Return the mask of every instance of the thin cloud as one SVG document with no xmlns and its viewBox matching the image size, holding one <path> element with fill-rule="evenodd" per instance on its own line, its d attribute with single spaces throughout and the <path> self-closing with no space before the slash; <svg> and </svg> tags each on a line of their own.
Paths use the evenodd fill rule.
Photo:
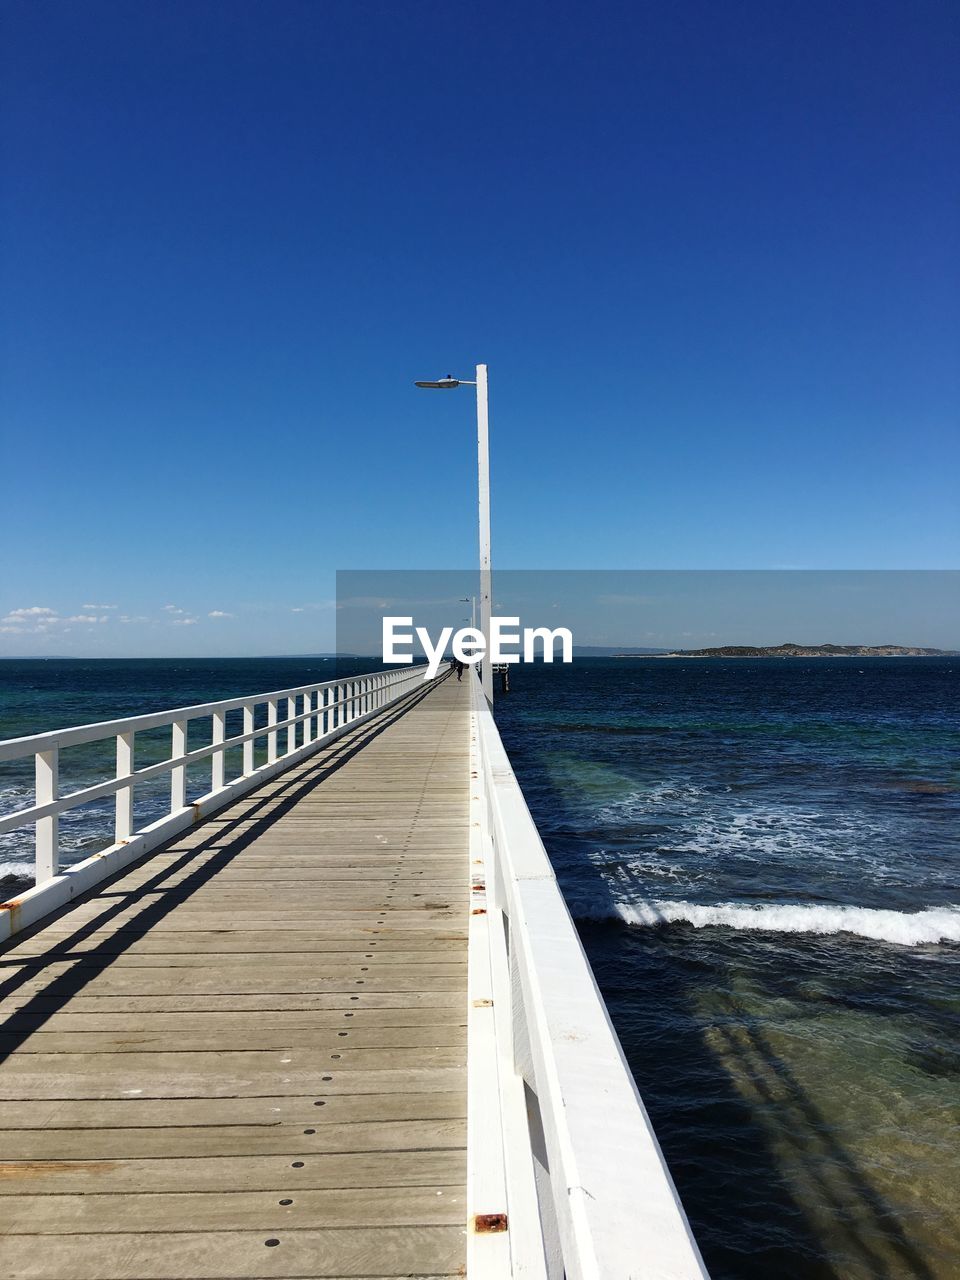
<svg viewBox="0 0 960 1280">
<path fill-rule="evenodd" d="M 167 604 L 163 606 L 163 611 L 175 614 L 182 614 L 186 611 L 174 604 Z"/>
<path fill-rule="evenodd" d="M 211 610 L 207 616 L 213 619 L 224 619 L 233 618 L 235 615 L 229 612 L 218 610 Z"/>
<path fill-rule="evenodd" d="M 30 606 L 13 609 L 0 620 L 4 633 L 24 635 L 34 634 L 42 635 L 52 628 L 63 625 L 65 621 L 55 610 L 45 606 Z"/>
<path fill-rule="evenodd" d="M 189 626 L 196 625 L 198 621 L 196 618 L 188 617 L 181 618 L 177 618 L 173 620 L 171 625 L 182 626 Z"/>
<path fill-rule="evenodd" d="M 46 617 L 52 619 L 58 616 L 56 611 L 48 607 L 33 606 L 31 607 L 23 607 L 12 610 L 5 616 L 4 622 L 9 622 L 17 620 L 30 621 Z"/>
<path fill-rule="evenodd" d="M 107 610 L 115 610 L 119 607 L 115 604 L 105 604 L 85 603 L 80 607 L 84 610 L 93 612 L 97 612 Z"/>
</svg>

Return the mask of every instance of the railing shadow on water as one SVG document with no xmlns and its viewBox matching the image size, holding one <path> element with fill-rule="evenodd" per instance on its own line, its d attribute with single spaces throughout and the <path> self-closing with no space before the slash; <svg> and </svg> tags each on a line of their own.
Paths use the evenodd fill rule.
<svg viewBox="0 0 960 1280">
<path fill-rule="evenodd" d="M 0 950 L 0 1003 L 7 1000 L 26 984 L 34 982 L 47 965 L 73 959 L 77 961 L 69 971 L 53 976 L 41 990 L 30 993 L 23 1004 L 0 1021 L 0 1063 L 8 1057 L 134 944 L 149 934 L 150 930 L 229 864 L 320 783 L 348 763 L 370 743 L 425 698 L 439 681 L 434 681 L 384 709 L 382 714 L 338 738 L 326 748 L 320 742 L 315 763 L 310 757 L 294 766 L 296 778 L 280 773 L 240 800 L 244 810 L 236 818 L 223 821 L 233 804 L 204 821 L 211 826 L 210 835 L 140 885 L 121 894 L 117 902 L 39 956 L 16 956 L 17 946 L 39 934 L 78 905 L 106 895 L 111 886 L 184 838 L 185 832 L 153 850 L 8 941 Z M 124 920 L 102 943 L 80 953 L 74 948 L 92 935 L 101 932 L 139 900 L 151 899 L 132 919 Z M 202 858 L 206 859 L 175 885 L 165 884 Z M 3 980 L 3 969 L 18 970 Z M 230 844 L 208 856 L 227 839 Z M 258 820 L 255 816 L 258 808 L 265 811 Z"/>
<path fill-rule="evenodd" d="M 733 1000 L 721 996 L 715 1005 L 722 1016 L 726 1005 L 727 1025 L 718 1022 L 711 1028 L 720 1050 L 717 1058 L 747 1077 L 761 1104 L 787 1114 L 788 1123 L 778 1126 L 782 1138 L 791 1145 L 807 1187 L 808 1196 L 830 1219 L 830 1230 L 838 1248 L 864 1268 L 862 1273 L 874 1280 L 936 1280 L 936 1275 L 901 1227 L 894 1210 L 871 1183 L 854 1158 L 836 1136 L 830 1123 L 784 1060 L 777 1054 L 755 1021 L 745 1018 Z"/>
</svg>

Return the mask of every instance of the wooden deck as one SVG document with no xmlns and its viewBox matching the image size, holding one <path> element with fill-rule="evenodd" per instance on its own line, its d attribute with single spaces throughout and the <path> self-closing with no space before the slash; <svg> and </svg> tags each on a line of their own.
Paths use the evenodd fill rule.
<svg viewBox="0 0 960 1280">
<path fill-rule="evenodd" d="M 3 1276 L 87 1280 L 228 1277 L 424 1277 L 462 1274 L 465 1255 L 466 1048 L 469 750 L 468 684 L 446 679 L 333 743 L 38 927 L 0 953 L 0 1128 L 0 1272 Z"/>
</svg>

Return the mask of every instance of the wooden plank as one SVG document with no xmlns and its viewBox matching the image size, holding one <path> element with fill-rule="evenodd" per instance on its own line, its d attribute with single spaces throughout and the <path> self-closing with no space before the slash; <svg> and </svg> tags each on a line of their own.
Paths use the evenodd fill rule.
<svg viewBox="0 0 960 1280">
<path fill-rule="evenodd" d="M 153 1081 L 207 1073 L 221 1081 L 227 1078 L 248 1081 L 283 1078 L 310 1065 L 314 1072 L 334 1069 L 326 1063 L 336 1063 L 338 1070 L 375 1070 L 458 1065 L 465 1057 L 462 1037 L 460 1045 L 404 1048 L 351 1048 L 347 1042 L 330 1041 L 319 1051 L 310 1046 L 287 1050 L 260 1048 L 236 1051 L 214 1050 L 219 1059 L 212 1063 L 207 1052 L 160 1051 L 156 1052 L 100 1052 L 94 1055 L 58 1052 L 50 1053 L 15 1054 L 0 1067 L 0 1093 L 10 1086 L 8 1082 L 21 1073 L 34 1077 L 40 1075 L 51 1084 L 60 1072 L 78 1077 L 89 1074 L 105 1079 L 114 1077 L 125 1080 L 136 1074 Z M 18 1070 L 16 1064 L 22 1057 L 23 1066 Z"/>
<path fill-rule="evenodd" d="M 292 1158 L 319 1154 L 457 1149 L 463 1146 L 463 1129 L 461 1116 L 440 1120 L 380 1120 L 346 1122 L 316 1121 L 306 1106 L 302 1109 L 309 1123 L 243 1126 L 208 1126 L 105 1129 L 100 1131 L 59 1129 L 22 1131 L 16 1139 L 16 1160 L 70 1161 L 186 1157 L 204 1157 L 216 1150 L 217 1158 L 285 1153 Z"/>
<path fill-rule="evenodd" d="M 211 968 L 210 956 L 202 952 L 184 953 L 169 955 L 127 955 L 123 953 L 106 959 L 90 955 L 41 957 L 0 970 L 0 985 L 5 985 L 10 979 L 51 981 L 68 973 L 88 982 L 101 973 L 118 974 L 132 970 L 147 980 L 150 971 Z M 324 976 L 349 975 L 353 977 L 374 967 L 368 962 L 375 961 L 379 971 L 422 973 L 427 980 L 433 972 L 463 977 L 466 965 L 462 956 L 438 960 L 429 953 L 356 951 L 341 953 L 324 953 L 322 963 Z M 266 962 L 262 954 L 222 953 L 217 957 L 216 972 L 230 977 L 248 970 L 259 975 L 268 963 L 272 972 L 301 974 L 316 967 L 316 961 L 305 959 L 303 953 L 276 953 Z"/>
<path fill-rule="evenodd" d="M 23 962 L 16 967 L 0 971 L 0 978 L 15 974 L 22 977 L 32 974 L 48 980 L 59 973 L 74 972 L 83 976 L 108 966 L 112 972 L 134 969 L 188 969 L 197 967 L 210 968 L 211 956 L 203 951 L 181 951 L 172 953 L 119 953 L 108 958 L 81 952 L 73 955 L 56 955 L 48 960 L 38 957 L 36 962 Z M 355 950 L 323 953 L 323 969 L 326 974 L 345 973 L 355 974 L 368 961 L 376 959 L 381 970 L 398 966 L 404 970 L 416 965 L 425 974 L 431 971 L 462 975 L 467 967 L 461 953 L 454 952 L 440 957 L 429 951 L 400 952 Z M 317 963 L 310 952 L 249 953 L 225 952 L 218 955 L 217 972 L 230 974 L 236 970 L 251 969 L 262 970 L 265 963 L 274 966 L 294 965 L 302 971 L 304 967 L 315 967 Z"/>
<path fill-rule="evenodd" d="M 371 883 L 357 883 L 314 881 L 276 881 L 269 879 L 269 909 L 284 911 L 299 901 L 303 908 L 327 905 L 334 909 L 375 911 L 388 906 L 408 911 L 433 910 L 451 911 L 462 906 L 455 886 L 431 881 L 418 881 L 410 887 L 384 879 Z M 210 901 L 227 906 L 234 904 L 246 911 L 261 911 L 264 906 L 264 880 L 257 884 L 222 883 L 218 876 L 213 883 L 184 887 L 178 885 L 147 890 L 117 891 L 108 896 L 133 902 L 149 899 L 150 905 L 163 904 L 164 894 L 174 901 L 174 910 L 205 910 Z"/>
<path fill-rule="evenodd" d="M 39 1101 L 4 1109 L 4 1130 L 21 1132 L 33 1129 L 133 1129 L 151 1127 L 191 1126 L 198 1128 L 239 1126 L 319 1125 L 324 1123 L 463 1118 L 466 1114 L 466 1101 L 457 1071 L 436 1071 L 428 1073 L 395 1073 L 398 1087 L 388 1092 L 349 1093 L 340 1088 L 332 1093 L 328 1084 L 323 1094 L 178 1099 L 174 1108 L 166 1098 L 82 1099 Z M 16 1153 L 19 1137 L 6 1140 L 3 1152 L 9 1156 Z"/>
<path fill-rule="evenodd" d="M 178 952 L 264 954 L 291 952 L 302 954 L 363 949 L 371 944 L 382 950 L 426 951 L 442 958 L 448 954 L 463 957 L 466 938 L 464 930 L 438 934 L 425 930 L 410 934 L 393 934 L 389 928 L 380 930 L 377 938 L 370 929 L 344 929 L 332 931 L 316 928 L 308 932 L 286 931 L 265 935 L 260 929 L 215 931 L 188 929 L 143 932 L 121 928 L 91 932 L 57 934 L 52 924 L 40 940 L 33 939 L 21 949 L 12 949 L 5 954 L 13 963 L 21 956 L 55 955 L 64 950 L 71 954 L 96 950 L 104 956 L 123 954 L 174 954 Z"/>
<path fill-rule="evenodd" d="M 272 993 L 133 996 L 115 995 L 94 996 L 83 994 L 70 996 L 69 1009 L 80 1013 L 136 1011 L 191 1011 L 298 1010 L 349 1010 L 354 1007 L 403 1009 L 433 1007 L 451 1009 L 459 1009 L 456 991 L 366 991 L 362 993 L 326 992 Z M 32 1013 L 55 1013 L 64 1009 L 64 998 L 39 994 L 31 996 L 10 997 L 0 1005 L 0 1017 L 7 1017 L 12 1010 L 28 1009 Z"/>
<path fill-rule="evenodd" d="M 291 1159 L 287 1154 L 240 1157 L 207 1156 L 192 1158 L 7 1161 L 0 1163 L 0 1196 L 8 1194 L 94 1193 L 253 1190 L 277 1186 L 289 1188 L 288 1194 L 305 1187 L 316 1189 L 372 1186 L 439 1185 L 462 1183 L 463 1149 L 391 1152 L 389 1159 L 377 1151 L 343 1154 L 297 1155 Z"/>
<path fill-rule="evenodd" d="M 186 904 L 162 917 L 154 917 L 140 909 L 125 909 L 110 916 L 118 924 L 134 924 L 144 931 L 180 930 L 193 924 L 199 929 L 226 931 L 236 928 L 301 931 L 317 927 L 328 932 L 346 926 L 374 937 L 388 929 L 396 933 L 409 930 L 419 933 L 426 930 L 436 936 L 459 936 L 463 933 L 465 913 L 443 908 L 410 912 L 390 911 L 389 922 L 382 911 L 371 909 L 328 908 L 306 913 L 300 909 L 289 914 L 268 909 L 259 911 L 244 909 L 232 911 L 193 910 Z M 94 904 L 82 904 L 73 909 L 72 919 L 75 924 L 88 924 L 103 917 L 104 912 Z"/>
<path fill-rule="evenodd" d="M 462 1266 L 464 1235 L 462 1227 L 432 1226 L 314 1230 L 285 1226 L 266 1238 L 263 1232 L 240 1231 L 188 1233 L 50 1235 L 39 1250 L 35 1235 L 5 1237 L 4 1252 L 9 1280 L 62 1280 L 66 1275 L 78 1280 L 171 1280 L 187 1276 L 202 1280 L 257 1280 L 261 1277 L 344 1277 L 452 1275 Z M 265 1238 L 279 1240 L 277 1247 L 265 1247 Z"/>
<path fill-rule="evenodd" d="M 151 1033 L 175 1033 L 179 1036 L 221 1030 L 226 1035 L 255 1032 L 265 1034 L 284 1028 L 294 1035 L 300 1031 L 317 1032 L 323 1028 L 381 1028 L 464 1027 L 467 1013 L 458 1001 L 446 1007 L 384 1008 L 366 1008 L 362 1005 L 346 1009 L 301 1010 L 297 1009 L 248 1012 L 134 1012 L 113 1013 L 99 1010 L 95 1013 L 74 1012 L 71 1001 L 63 1010 L 46 1014 L 21 1012 L 7 1025 L 16 1029 L 18 1037 L 38 1033 L 97 1033 L 111 1035 Z"/>
<path fill-rule="evenodd" d="M 453 1047 L 463 1050 L 466 1046 L 466 1027 L 458 1024 L 442 1025 L 428 1024 L 417 1027 L 375 1026 L 343 1028 L 342 1020 L 333 1027 L 278 1028 L 270 1033 L 248 1025 L 231 1033 L 221 1028 L 191 1032 L 178 1028 L 175 1041 L 177 1054 L 195 1054 L 207 1052 L 234 1053 L 245 1050 L 255 1041 L 258 1051 L 272 1054 L 343 1049 L 409 1049 L 423 1052 L 432 1048 Z M 167 1033 L 133 1032 L 127 1027 L 120 1032 L 65 1032 L 45 1029 L 23 1035 L 0 1035 L 0 1055 L 17 1050 L 23 1054 L 51 1056 L 78 1056 L 98 1054 L 160 1053 L 171 1049 L 171 1036 Z"/>
<path fill-rule="evenodd" d="M 82 970 L 65 975 L 62 984 L 67 990 L 78 989 L 88 996 L 194 995 L 298 994 L 314 995 L 326 992 L 354 992 L 361 986 L 372 992 L 423 992 L 462 991 L 463 973 L 443 973 L 426 966 L 404 969 L 393 967 L 378 972 L 371 963 L 370 967 L 354 966 L 349 973 L 313 974 L 300 966 L 290 970 L 271 964 L 264 971 L 250 973 L 238 967 L 223 971 L 192 967 L 178 969 L 146 968 L 111 969 L 88 976 L 88 971 Z M 15 988 L 21 999 L 45 994 L 51 984 L 44 978 L 30 975 Z"/>
<path fill-rule="evenodd" d="M 132 1067 L 128 1060 L 142 1055 L 116 1055 L 115 1069 L 108 1072 L 105 1065 L 98 1069 L 97 1062 L 84 1063 L 85 1069 L 44 1065 L 44 1055 L 15 1055 L 13 1064 L 0 1075 L 0 1100 L 28 1101 L 32 1099 L 162 1097 L 173 1099 L 193 1097 L 256 1096 L 288 1090 L 292 1095 L 313 1092 L 318 1096 L 338 1088 L 351 1092 L 388 1092 L 425 1077 L 424 1087 L 429 1087 L 429 1077 L 445 1070 L 465 1071 L 465 1054 L 462 1050 L 438 1049 L 428 1053 L 429 1067 L 414 1066 L 425 1059 L 422 1051 L 359 1051 L 335 1061 L 332 1054 L 329 1067 L 300 1068 L 279 1062 L 275 1070 L 252 1069 L 245 1075 L 229 1075 L 215 1056 L 197 1064 L 196 1071 L 171 1065 L 165 1073 Z M 369 1055 L 357 1062 L 362 1054 L 374 1055 L 379 1066 L 373 1066 Z M 75 1061 L 65 1055 L 60 1063 Z M 59 1055 L 49 1055 L 56 1065 Z M 405 1069 L 401 1057 L 410 1064 Z"/>
<path fill-rule="evenodd" d="M 3 1201 L 3 1224 L 0 1230 L 7 1234 L 52 1235 L 82 1233 L 172 1232 L 188 1220 L 193 1232 L 246 1229 L 268 1233 L 305 1222 L 317 1228 L 456 1224 L 462 1228 L 465 1216 L 463 1191 L 457 1186 L 436 1186 L 432 1183 L 426 1186 L 384 1187 L 336 1190 L 298 1190 L 292 1197 L 286 1187 L 253 1192 L 124 1194 L 9 1195 Z"/>
</svg>

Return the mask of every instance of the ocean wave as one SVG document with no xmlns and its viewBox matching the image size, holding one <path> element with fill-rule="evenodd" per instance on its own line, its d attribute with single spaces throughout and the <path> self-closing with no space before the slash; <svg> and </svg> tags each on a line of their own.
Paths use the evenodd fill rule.
<svg viewBox="0 0 960 1280">
<path fill-rule="evenodd" d="M 698 928 L 720 926 L 741 930 L 828 935 L 844 933 L 905 946 L 960 941 L 960 906 L 949 906 L 923 909 L 913 912 L 864 907 L 809 904 L 748 904 L 726 903 L 707 905 L 685 901 L 652 900 L 640 902 L 615 904 L 611 915 L 633 926 L 653 926 L 684 922 Z"/>
<path fill-rule="evenodd" d="M 35 873 L 35 863 L 31 861 L 13 861 L 0 861 L 0 881 L 13 877 L 20 879 L 26 879 L 33 880 Z"/>
<path fill-rule="evenodd" d="M 669 893 L 665 881 L 679 878 L 661 869 L 671 864 L 694 885 L 709 877 L 716 882 L 710 896 L 719 902 L 740 897 L 738 881 L 749 883 L 762 873 L 777 897 L 791 898 L 793 885 L 800 899 L 820 897 L 816 889 L 826 883 L 844 886 L 839 898 L 854 896 L 862 879 L 904 891 L 908 904 L 919 881 L 937 890 L 936 898 L 951 896 L 957 869 L 945 832 L 934 828 L 922 853 L 917 844 L 918 814 L 872 808 L 860 797 L 846 799 L 846 806 L 769 799 L 730 792 L 728 788 L 700 789 L 659 785 L 594 811 L 592 828 L 577 833 L 595 846 L 585 855 L 603 869 L 604 878 L 614 879 L 612 867 L 618 860 L 626 875 L 642 881 L 633 887 L 657 897 L 657 887 Z M 647 876 L 641 865 L 646 860 L 660 867 Z M 616 896 L 630 899 L 633 895 L 624 884 Z"/>
</svg>

